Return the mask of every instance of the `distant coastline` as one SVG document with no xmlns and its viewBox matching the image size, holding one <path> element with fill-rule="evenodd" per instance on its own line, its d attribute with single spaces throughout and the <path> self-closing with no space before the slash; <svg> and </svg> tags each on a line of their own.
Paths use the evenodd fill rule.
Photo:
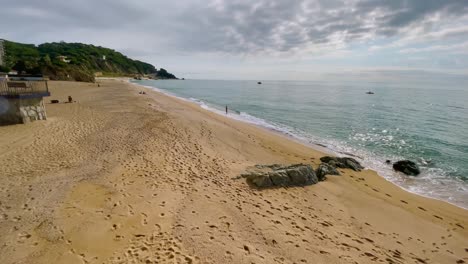
<svg viewBox="0 0 468 264">
<path fill-rule="evenodd" d="M 121 53 L 111 49 L 82 43 L 67 43 L 63 42 L 55 43 L 46 43 L 38 45 L 17 43 L 5 40 L 3 42 L 4 57 L 5 57 L 3 65 L 0 65 L 0 72 L 30 74 L 40 74 L 48 76 L 52 80 L 70 80 L 88 82 L 95 82 L 95 77 L 106 76 L 110 77 L 121 76 L 125 76 L 138 78 L 142 76 L 154 79 L 177 79 L 177 77 L 163 68 L 157 69 L 151 64 L 131 59 Z"/>
</svg>

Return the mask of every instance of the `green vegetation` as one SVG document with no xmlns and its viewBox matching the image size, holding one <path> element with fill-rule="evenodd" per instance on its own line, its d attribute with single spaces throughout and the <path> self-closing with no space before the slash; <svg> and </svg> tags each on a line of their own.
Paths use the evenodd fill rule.
<svg viewBox="0 0 468 264">
<path fill-rule="evenodd" d="M 143 62 L 137 60 L 133 60 L 118 52 L 107 48 L 79 43 L 45 43 L 37 46 L 30 44 L 22 44 L 9 41 L 4 41 L 6 65 L 3 66 L 3 70 L 11 69 L 30 74 L 44 74 L 55 80 L 94 81 L 94 76 L 96 72 L 100 72 L 105 76 L 136 76 L 147 75 L 154 78 L 165 79 L 176 79 L 174 75 L 169 73 L 164 69 L 157 70 L 153 65 Z"/>
</svg>

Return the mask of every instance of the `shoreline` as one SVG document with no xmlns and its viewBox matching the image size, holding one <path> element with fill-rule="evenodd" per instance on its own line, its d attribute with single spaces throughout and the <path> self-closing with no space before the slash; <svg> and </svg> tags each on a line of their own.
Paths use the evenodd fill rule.
<svg viewBox="0 0 468 264">
<path fill-rule="evenodd" d="M 47 104 L 48 120 L 0 128 L 0 156 L 1 170 L 0 187 L 0 263 L 7 263 L 212 263 L 460 263 L 467 262 L 468 211 L 447 203 L 426 198 L 407 192 L 387 181 L 371 170 L 356 172 L 340 168 L 341 176 L 328 176 L 326 181 L 303 187 L 256 189 L 236 177 L 255 164 L 280 164 L 307 163 L 316 168 L 323 153 L 260 127 L 223 117 L 191 103 L 150 90 L 144 95 L 138 93 L 142 88 L 121 80 L 104 80 L 99 84 L 50 81 L 51 99 L 64 99 L 71 94 L 77 103 Z"/>
<path fill-rule="evenodd" d="M 150 90 L 191 104 L 205 110 L 216 114 L 220 116 L 255 126 L 256 127 L 283 137 L 287 140 L 290 140 L 328 155 L 350 157 L 357 158 L 361 162 L 365 161 L 363 158 L 355 155 L 351 155 L 340 151 L 336 151 L 325 146 L 322 146 L 317 143 L 307 142 L 307 139 L 301 137 L 293 134 L 292 132 L 286 132 L 247 120 L 230 115 L 225 115 L 217 109 L 211 109 L 200 104 L 193 100 L 199 100 L 197 99 L 191 100 L 171 93 L 163 90 L 161 88 L 144 85 L 133 82 L 130 78 L 125 81 L 130 84 Z M 412 191 L 384 176 L 376 169 L 366 166 L 365 169 L 373 171 L 381 178 L 406 192 L 429 199 L 446 203 L 468 211 L 468 206 L 463 206 L 459 204 L 448 201 L 441 198 L 433 197 L 423 193 L 415 191 Z M 401 176 L 405 178 L 410 176 Z M 266 123 L 268 121 L 262 120 Z M 114 80 L 120 80 L 119 78 Z"/>
<path fill-rule="evenodd" d="M 320 152 L 332 155 L 336 155 L 336 152 L 328 148 L 329 147 L 319 145 L 319 143 L 305 142 L 305 139 L 301 139 L 297 136 L 291 133 L 283 132 L 281 130 L 262 125 L 242 118 L 237 118 L 233 115 L 226 115 L 216 109 L 209 109 L 209 107 L 204 107 L 196 102 L 192 100 L 175 95 L 156 87 L 147 86 L 131 82 L 131 79 L 127 79 L 128 83 L 134 85 L 148 89 L 179 100 L 192 104 L 201 108 L 205 110 L 216 114 L 222 117 L 224 117 L 241 122 L 252 125 L 270 132 L 283 137 L 288 140 L 291 140 L 297 143 L 304 145 L 313 149 Z M 346 155 L 351 157 L 353 155 Z M 345 155 L 347 154 L 341 153 Z"/>
</svg>

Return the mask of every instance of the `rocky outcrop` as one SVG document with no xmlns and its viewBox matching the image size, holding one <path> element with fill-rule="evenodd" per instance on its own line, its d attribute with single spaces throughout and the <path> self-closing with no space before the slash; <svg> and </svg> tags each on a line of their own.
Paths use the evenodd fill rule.
<svg viewBox="0 0 468 264">
<path fill-rule="evenodd" d="M 255 166 L 256 169 L 242 175 L 242 177 L 245 177 L 249 183 L 257 187 L 262 188 L 278 186 L 279 187 L 298 186 L 302 186 L 315 184 L 319 181 L 311 165 L 303 164 L 296 164 L 288 166 L 283 166 L 276 164 L 271 165 L 259 165 Z"/>
<path fill-rule="evenodd" d="M 360 171 L 365 168 L 359 163 L 359 162 L 352 158 L 346 157 L 337 157 L 325 156 L 320 158 L 321 161 L 326 164 L 340 168 L 344 168 L 351 169 L 355 171 Z"/>
<path fill-rule="evenodd" d="M 420 170 L 417 164 L 412 161 L 408 160 L 400 160 L 402 161 L 398 161 L 393 164 L 393 168 L 395 171 L 399 171 L 407 175 L 414 176 L 416 176 L 420 174 Z"/>
<path fill-rule="evenodd" d="M 259 174 L 253 173 L 252 174 L 246 175 L 247 181 L 254 185 L 258 187 L 264 187 L 262 188 L 268 187 L 272 187 L 273 185 L 271 179 L 268 174 L 258 173 Z"/>
<path fill-rule="evenodd" d="M 317 178 L 321 181 L 325 180 L 326 179 L 326 175 L 340 175 L 336 167 L 326 163 L 321 163 L 318 167 L 316 171 Z"/>
</svg>

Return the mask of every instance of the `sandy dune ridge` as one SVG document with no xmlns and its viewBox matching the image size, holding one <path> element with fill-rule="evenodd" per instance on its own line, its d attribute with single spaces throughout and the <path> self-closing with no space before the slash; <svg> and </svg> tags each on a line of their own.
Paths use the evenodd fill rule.
<svg viewBox="0 0 468 264">
<path fill-rule="evenodd" d="M 463 263 L 468 262 L 468 214 L 466 210 L 438 201 L 407 193 L 367 169 L 361 173 L 342 169 L 343 176 L 329 176 L 326 181 L 313 186 L 259 190 L 250 188 L 243 179 L 235 178 L 249 166 L 260 164 L 304 162 L 317 166 L 322 153 L 260 128 L 223 117 L 200 108 L 196 105 L 148 90 L 146 96 L 137 93 L 144 89 L 120 80 L 101 80 L 101 88 L 94 84 L 67 82 L 50 82 L 52 99 L 64 100 L 70 94 L 78 102 L 71 104 L 47 104 L 48 120 L 22 125 L 0 127 L 0 263 Z"/>
</svg>

